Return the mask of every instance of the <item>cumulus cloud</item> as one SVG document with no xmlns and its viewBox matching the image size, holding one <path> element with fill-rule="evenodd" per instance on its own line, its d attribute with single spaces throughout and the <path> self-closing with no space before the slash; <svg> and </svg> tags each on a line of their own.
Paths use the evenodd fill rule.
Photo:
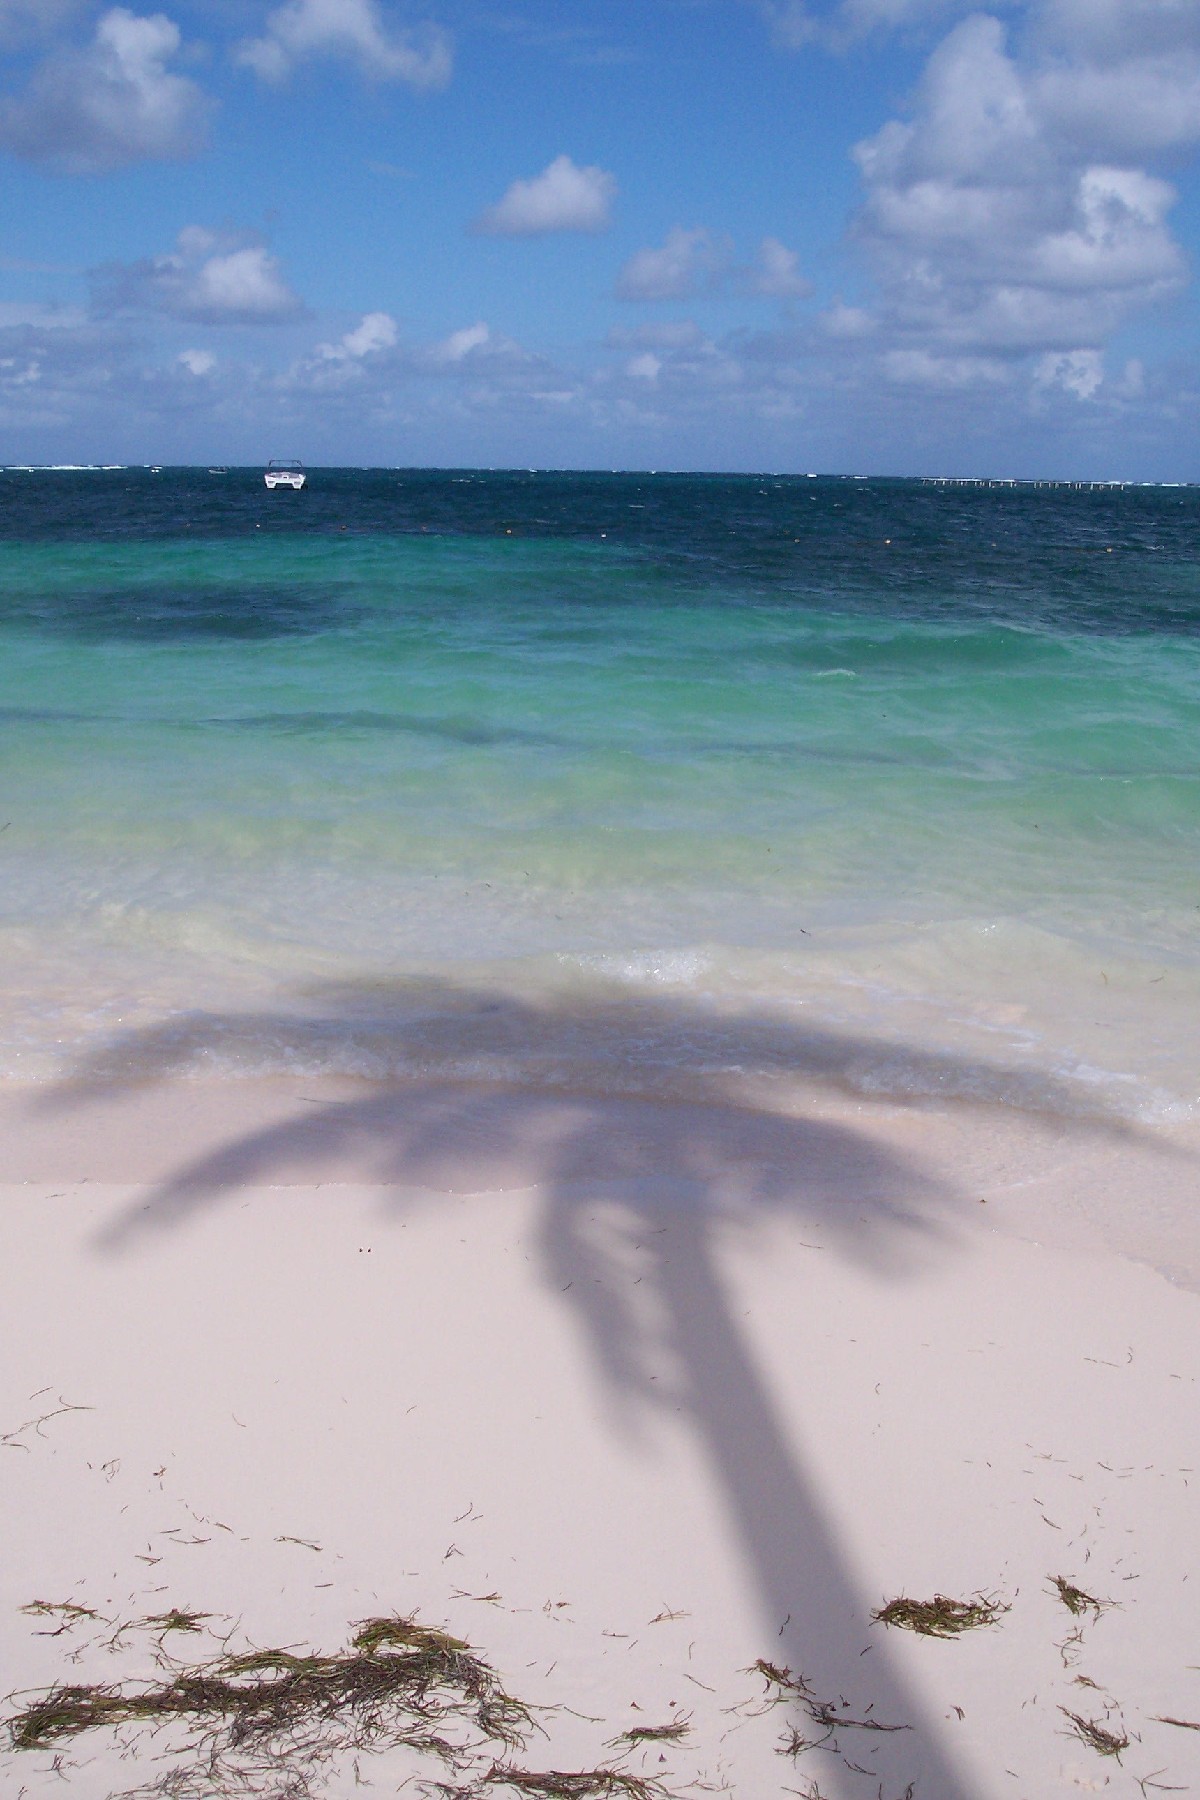
<svg viewBox="0 0 1200 1800">
<path fill-rule="evenodd" d="M 371 418 L 412 418 L 424 410 L 463 421 L 489 415 L 509 421 L 527 406 L 559 408 L 575 397 L 576 387 L 564 383 L 562 372 L 481 320 L 425 342 L 404 342 L 396 323 L 387 313 L 368 314 L 336 344 L 320 344 L 294 361 L 276 384 L 300 405 L 307 398 L 319 398 L 323 420 L 341 416 L 355 433 Z"/>
<path fill-rule="evenodd" d="M 444 364 L 459 364 L 474 352 L 483 349 L 492 342 L 492 334 L 488 325 L 482 321 L 470 326 L 456 330 L 430 348 L 428 354 L 431 361 Z"/>
<path fill-rule="evenodd" d="M 415 386 L 460 383 L 475 396 L 489 394 L 496 403 L 506 394 L 528 394 L 533 383 L 544 384 L 547 366 L 512 339 L 491 329 L 484 320 L 454 330 L 442 337 L 421 343 L 403 342 L 397 322 L 389 314 L 377 311 L 364 315 L 360 323 L 335 343 L 322 342 L 294 361 L 281 381 L 287 391 L 322 395 L 331 405 L 345 403 L 347 396 L 358 395 L 364 405 Z"/>
<path fill-rule="evenodd" d="M 750 292 L 761 297 L 783 299 L 807 297 L 812 291 L 812 284 L 800 274 L 798 255 L 775 237 L 766 237 L 762 241 L 752 263 L 742 274 L 742 285 Z"/>
<path fill-rule="evenodd" d="M 756 408 L 768 359 L 759 358 L 759 369 L 750 371 L 756 359 L 756 346 L 744 333 L 736 333 L 720 342 L 707 335 L 692 322 L 684 320 L 611 331 L 606 341 L 609 349 L 626 352 L 619 366 L 598 380 L 620 386 L 629 402 L 637 407 L 653 395 L 655 406 L 669 407 L 672 414 L 707 406 Z M 783 365 L 777 362 L 765 373 L 765 386 L 775 388 Z M 656 416 L 661 424 L 668 416 L 660 411 Z"/>
<path fill-rule="evenodd" d="M 613 175 L 596 166 L 579 167 L 565 153 L 554 159 L 540 175 L 528 180 L 515 180 L 498 202 L 486 210 L 474 224 L 475 231 L 489 235 L 526 236 L 570 231 L 594 233 L 608 229 L 611 222 L 611 205 L 618 189 Z"/>
<path fill-rule="evenodd" d="M 1030 75 L 1036 102 L 1051 128 L 1084 154 L 1112 159 L 1116 154 L 1134 156 L 1200 142 L 1200 12 L 1189 0 L 1044 0 L 1033 19 L 1036 61 Z"/>
<path fill-rule="evenodd" d="M 129 311 L 159 312 L 184 320 L 212 324 L 275 324 L 298 316 L 305 309 L 284 278 L 277 258 L 260 242 L 252 238 L 236 238 L 193 225 L 180 232 L 174 252 L 131 264 L 113 264 L 97 270 L 93 278 L 95 309 L 100 315 Z"/>
<path fill-rule="evenodd" d="M 896 385 L 934 390 L 954 390 L 1003 383 L 1012 374 L 1005 363 L 995 358 L 963 356 L 938 356 L 924 349 L 892 349 L 882 358 L 885 376 Z"/>
<path fill-rule="evenodd" d="M 337 344 L 321 344 L 317 346 L 316 355 L 328 361 L 356 362 L 394 347 L 398 338 L 398 330 L 395 320 L 386 312 L 378 311 L 364 315 L 359 325 L 344 335 Z"/>
<path fill-rule="evenodd" d="M 287 387 L 328 395 L 331 401 L 338 395 L 351 392 L 366 393 L 382 384 L 386 386 L 395 369 L 403 364 L 404 356 L 399 347 L 399 328 L 394 318 L 383 310 L 363 314 L 359 323 L 335 342 L 320 342 L 293 364 L 284 380 Z"/>
<path fill-rule="evenodd" d="M 1034 10 L 1033 26 L 1041 42 L 1088 58 L 1120 63 L 1132 57 L 1187 54 L 1196 51 L 1197 25 L 1193 0 L 1043 0 Z"/>
<path fill-rule="evenodd" d="M 873 335 L 878 328 L 879 321 L 876 316 L 867 309 L 847 305 L 838 299 L 818 317 L 822 332 L 833 339 L 850 340 L 860 339 Z"/>
<path fill-rule="evenodd" d="M 1097 350 L 1079 350 L 1068 353 L 1047 355 L 1039 360 L 1035 373 L 1035 382 L 1040 387 L 1058 387 L 1081 400 L 1090 400 L 1104 380 L 1103 356 Z"/>
<path fill-rule="evenodd" d="M 690 298 L 713 289 L 732 267 L 732 245 L 727 238 L 717 236 L 703 227 L 687 229 L 677 225 L 670 230 L 661 246 L 638 250 L 624 265 L 617 276 L 616 291 L 618 298 L 631 301 L 658 301 Z"/>
<path fill-rule="evenodd" d="M 1144 362 L 1139 358 L 1131 358 L 1126 361 L 1121 377 L 1112 386 L 1111 391 L 1123 399 L 1134 400 L 1142 398 L 1146 391 L 1146 372 Z"/>
<path fill-rule="evenodd" d="M 632 302 L 688 299 L 732 289 L 761 298 L 787 300 L 805 297 L 812 292 L 812 285 L 800 273 L 798 256 L 776 237 L 764 237 L 749 265 L 735 263 L 732 240 L 699 226 L 690 230 L 677 226 L 671 229 L 661 246 L 643 248 L 625 263 L 617 278 L 616 295 Z"/>
<path fill-rule="evenodd" d="M 69 174 L 101 174 L 140 160 L 176 159 L 193 153 L 202 144 L 211 105 L 195 83 L 170 71 L 167 65 L 180 53 L 181 37 L 178 27 L 162 13 L 140 16 L 120 5 L 104 13 L 87 48 L 53 53 L 34 72 L 24 94 L 0 101 L 0 146 Z"/>
<path fill-rule="evenodd" d="M 1131 314 L 1180 290 L 1186 275 L 1185 259 L 1167 224 L 1175 189 L 1133 157 L 1200 139 L 1200 8 L 1156 0 L 1046 0 L 1020 53 L 1012 52 L 1001 20 L 978 13 L 954 27 L 929 58 L 909 119 L 891 121 L 855 149 L 867 193 L 857 232 L 881 279 L 880 318 L 895 342 L 889 378 L 944 386 L 995 379 L 994 356 L 1040 356 L 1038 382 L 1052 382 L 1079 399 L 1090 398 L 1102 380 L 1102 344 Z M 1142 54 L 1155 35 L 1131 38 L 1125 28 L 1135 12 L 1171 41 L 1171 56 Z"/>
<path fill-rule="evenodd" d="M 444 87 L 451 78 L 453 61 L 450 39 L 442 28 L 428 22 L 416 28 L 387 27 L 379 0 L 287 0 L 267 17 L 264 35 L 244 41 L 236 48 L 235 59 L 269 82 L 284 82 L 299 62 L 311 57 L 341 57 L 354 63 L 371 79 L 400 81 L 419 91 Z"/>
<path fill-rule="evenodd" d="M 180 353 L 176 360 L 188 373 L 197 378 L 201 378 L 208 374 L 215 368 L 217 359 L 214 353 L 201 349 L 187 349 Z"/>
</svg>

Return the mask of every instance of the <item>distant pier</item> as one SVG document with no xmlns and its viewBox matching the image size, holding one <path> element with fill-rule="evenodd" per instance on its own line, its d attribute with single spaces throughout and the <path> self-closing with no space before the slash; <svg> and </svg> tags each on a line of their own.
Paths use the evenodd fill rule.
<svg viewBox="0 0 1200 1800">
<path fill-rule="evenodd" d="M 1117 480 L 1075 480 L 977 477 L 926 477 L 919 478 L 922 485 L 959 486 L 982 488 L 1023 488 L 1068 489 L 1078 491 L 1123 490 L 1137 488 L 1181 488 L 1193 486 L 1193 483 L 1173 482 L 1160 483 Z"/>
</svg>

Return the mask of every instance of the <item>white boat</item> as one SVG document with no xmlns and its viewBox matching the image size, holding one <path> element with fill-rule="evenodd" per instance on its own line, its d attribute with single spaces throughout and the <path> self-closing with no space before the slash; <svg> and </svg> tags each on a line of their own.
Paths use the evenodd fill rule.
<svg viewBox="0 0 1200 1800">
<path fill-rule="evenodd" d="M 273 460 L 268 465 L 264 475 L 265 486 L 270 489 L 284 486 L 298 491 L 305 486 L 306 476 L 302 463 L 296 460 L 286 461 L 277 461 Z"/>
</svg>

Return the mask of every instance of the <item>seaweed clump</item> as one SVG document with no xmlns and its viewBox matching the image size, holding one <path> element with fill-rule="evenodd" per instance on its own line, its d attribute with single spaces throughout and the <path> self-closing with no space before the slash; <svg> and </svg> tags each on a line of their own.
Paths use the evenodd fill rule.
<svg viewBox="0 0 1200 1800">
<path fill-rule="evenodd" d="M 1113 1757 L 1119 1760 L 1122 1752 L 1129 1746 L 1131 1739 L 1123 1732 L 1114 1732 L 1098 1721 L 1087 1719 L 1063 1707 L 1059 1708 L 1070 1722 L 1077 1737 L 1100 1755 Z"/>
<path fill-rule="evenodd" d="M 497 1764 L 483 1779 L 482 1785 L 504 1785 L 533 1800 L 543 1796 L 550 1800 L 670 1800 L 667 1791 L 660 1783 L 606 1766 L 588 1771 L 532 1771 Z M 460 1789 L 443 1788 L 442 1792 L 448 1796 L 455 1794 L 468 1796 L 479 1792 L 478 1788 Z"/>
<path fill-rule="evenodd" d="M 177 1632 L 193 1634 L 200 1633 L 210 1615 L 179 1608 L 173 1608 L 163 1614 L 149 1616 L 141 1622 L 145 1627 L 163 1634 Z"/>
<path fill-rule="evenodd" d="M 484 1800 L 499 1788 L 533 1800 L 672 1800 L 663 1784 L 605 1762 L 590 1770 L 528 1770 L 514 1760 L 536 1727 L 531 1707 L 507 1692 L 492 1669 L 461 1639 L 411 1618 L 396 1615 L 362 1620 L 344 1650 L 330 1655 L 261 1649 L 180 1670 L 158 1684 L 60 1685 L 30 1700 L 5 1722 L 14 1751 L 55 1751 L 85 1733 L 103 1728 L 183 1726 L 188 1734 L 165 1773 L 124 1800 L 315 1800 L 322 1771 L 341 1753 L 405 1748 L 437 1760 L 442 1779 L 425 1781 L 421 1790 L 451 1800 Z M 668 1725 L 623 1734 L 627 1744 L 677 1740 L 689 1730 L 686 1716 Z M 144 1622 L 163 1631 L 197 1631 L 204 1616 L 174 1610 Z"/>
<path fill-rule="evenodd" d="M 55 1749 L 86 1732 L 120 1725 L 159 1726 L 178 1721 L 198 1732 L 202 1769 L 175 1771 L 163 1792 L 216 1794 L 256 1791 L 257 1777 L 287 1764 L 291 1796 L 309 1793 L 308 1777 L 337 1752 L 405 1745 L 457 1767 L 464 1748 L 464 1731 L 509 1752 L 523 1748 L 533 1722 L 531 1710 L 504 1690 L 494 1672 L 461 1640 L 410 1619 L 393 1617 L 364 1620 L 344 1651 L 331 1655 L 299 1654 L 273 1649 L 226 1657 L 179 1673 L 159 1684 L 61 1685 L 30 1701 L 6 1722 L 10 1743 L 16 1751 Z"/>
<path fill-rule="evenodd" d="M 1062 1576 L 1055 1576 L 1051 1579 L 1061 1602 L 1073 1616 L 1078 1617 L 1090 1612 L 1097 1617 L 1109 1603 L 1092 1596 Z"/>
<path fill-rule="evenodd" d="M 612 1745 L 625 1744 L 633 1745 L 681 1741 L 688 1736 L 691 1728 L 689 1716 L 680 1717 L 661 1725 L 635 1725 L 611 1741 Z"/>
<path fill-rule="evenodd" d="M 968 1600 L 958 1600 L 939 1594 L 930 1600 L 920 1601 L 902 1596 L 891 1601 L 872 1615 L 874 1621 L 891 1627 L 909 1630 L 922 1636 L 950 1639 L 970 1630 L 992 1625 L 1009 1610 L 1008 1605 L 979 1594 Z"/>
</svg>

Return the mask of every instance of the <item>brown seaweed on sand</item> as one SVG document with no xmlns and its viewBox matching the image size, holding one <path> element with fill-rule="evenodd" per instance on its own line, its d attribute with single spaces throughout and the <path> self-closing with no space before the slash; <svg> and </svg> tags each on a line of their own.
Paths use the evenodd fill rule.
<svg viewBox="0 0 1200 1800">
<path fill-rule="evenodd" d="M 1098 1721 L 1086 1719 L 1064 1707 L 1059 1708 L 1071 1724 L 1075 1735 L 1084 1743 L 1101 1755 L 1114 1757 L 1119 1760 L 1122 1752 L 1129 1746 L 1130 1738 L 1122 1732 L 1114 1732 Z"/>
<path fill-rule="evenodd" d="M 33 1617 L 56 1618 L 60 1621 L 54 1629 L 46 1631 L 38 1635 L 59 1636 L 83 1621 L 98 1621 L 101 1617 L 94 1609 L 71 1602 L 50 1602 L 43 1600 L 36 1600 L 20 1607 L 21 1613 Z"/>
<path fill-rule="evenodd" d="M 996 1599 L 977 1594 L 964 1602 L 939 1594 L 926 1601 L 919 1601 L 903 1596 L 894 1599 L 872 1615 L 874 1621 L 896 1628 L 905 1629 L 924 1636 L 948 1639 L 970 1630 L 994 1624 L 1010 1608 Z"/>
<path fill-rule="evenodd" d="M 509 1750 L 522 1748 L 533 1721 L 531 1710 L 504 1690 L 494 1672 L 461 1640 L 410 1619 L 395 1617 L 364 1620 L 346 1649 L 330 1656 L 271 1649 L 233 1656 L 181 1671 L 159 1684 L 60 1685 L 26 1702 L 6 1723 L 14 1750 L 52 1750 L 94 1729 L 127 1725 L 157 1727 L 176 1721 L 198 1733 L 203 1772 L 181 1767 L 157 1785 L 161 1792 L 224 1794 L 260 1792 L 265 1774 L 276 1778 L 286 1764 L 289 1795 L 306 1795 L 309 1775 L 336 1753 L 404 1745 L 454 1766 L 461 1751 L 444 1733 L 453 1726 Z M 164 1614 L 175 1630 L 187 1615 Z"/>
<path fill-rule="evenodd" d="M 870 1708 L 866 1709 L 862 1717 L 852 1717 L 846 1709 L 849 1703 L 820 1700 L 803 1676 L 796 1674 L 788 1667 L 773 1664 L 761 1657 L 752 1666 L 751 1672 L 761 1675 L 767 1687 L 766 1705 L 770 1707 L 791 1702 L 798 1703 L 813 1722 L 823 1728 L 825 1742 L 837 1729 L 849 1729 L 888 1733 L 909 1730 L 910 1726 L 903 1724 L 887 1724 L 870 1716 Z M 806 1744 L 785 1750 L 786 1754 L 798 1754 L 801 1747 L 816 1747 Z"/>
<path fill-rule="evenodd" d="M 691 1728 L 690 1715 L 680 1717 L 661 1725 L 636 1725 L 610 1741 L 610 1747 L 622 1744 L 634 1745 L 646 1743 L 677 1742 L 688 1736 Z"/>
<path fill-rule="evenodd" d="M 1111 1602 L 1103 1601 L 1089 1594 L 1060 1575 L 1050 1578 L 1059 1598 L 1073 1616 L 1078 1617 L 1088 1612 L 1098 1616 Z"/>
<path fill-rule="evenodd" d="M 521 1795 L 558 1800 L 670 1800 L 666 1790 L 658 1783 L 609 1767 L 602 1767 L 588 1771 L 532 1771 L 498 1765 L 483 1778 L 483 1785 L 506 1785 Z M 463 1790 L 442 1789 L 448 1795 L 456 1792 L 468 1795 L 479 1793 L 478 1786 Z"/>
<path fill-rule="evenodd" d="M 587 1770 L 535 1770 L 496 1756 L 522 1751 L 536 1725 L 531 1708 L 505 1691 L 495 1673 L 463 1640 L 413 1619 L 395 1615 L 362 1620 L 344 1650 L 331 1655 L 276 1649 L 257 1650 L 178 1670 L 161 1683 L 61 1685 L 25 1701 L 5 1723 L 13 1750 L 54 1752 L 83 1734 L 100 1728 L 184 1726 L 189 1735 L 165 1772 L 124 1799 L 155 1796 L 162 1800 L 316 1800 L 322 1772 L 338 1754 L 402 1747 L 436 1760 L 444 1777 L 421 1788 L 453 1800 L 487 1800 L 500 1789 L 535 1800 L 672 1800 L 663 1784 L 606 1762 Z M 636 1728 L 616 1740 L 626 1745 L 677 1740 L 689 1733 L 689 1718 L 683 1715 L 666 1725 Z M 144 1623 L 160 1630 L 196 1631 L 204 1616 L 174 1609 Z"/>
</svg>

